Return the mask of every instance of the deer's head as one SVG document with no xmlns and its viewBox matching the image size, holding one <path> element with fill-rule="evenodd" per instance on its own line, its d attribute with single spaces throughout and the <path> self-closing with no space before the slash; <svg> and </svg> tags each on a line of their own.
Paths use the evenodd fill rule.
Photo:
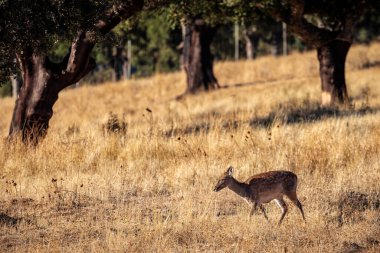
<svg viewBox="0 0 380 253">
<path fill-rule="evenodd" d="M 223 173 L 223 174 L 218 181 L 214 189 L 215 192 L 217 192 L 228 186 L 230 182 L 232 179 L 233 170 L 234 170 L 232 166 L 230 166 L 227 170 L 227 171 Z"/>
</svg>

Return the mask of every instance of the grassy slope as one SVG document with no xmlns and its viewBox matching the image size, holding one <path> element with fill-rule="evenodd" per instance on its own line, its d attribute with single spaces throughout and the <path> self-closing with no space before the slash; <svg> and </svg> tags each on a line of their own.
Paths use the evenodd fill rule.
<svg viewBox="0 0 380 253">
<path fill-rule="evenodd" d="M 265 57 L 252 62 L 218 63 L 215 71 L 221 83 L 229 87 L 208 94 L 186 97 L 179 102 L 173 99 L 185 89 L 183 75 L 178 73 L 122 83 L 72 89 L 63 92 L 55 107 L 48 136 L 42 144 L 34 149 L 0 143 L 0 249 L 8 251 L 73 251 L 77 252 L 102 251 L 122 252 L 129 251 L 153 251 L 284 252 L 335 252 L 356 244 L 371 252 L 379 252 L 380 224 L 379 206 L 380 154 L 380 68 L 375 66 L 380 60 L 380 44 L 374 44 L 369 47 L 357 46 L 350 53 L 347 66 L 349 93 L 353 99 L 354 108 L 339 112 L 320 109 L 317 105 L 320 91 L 315 53 L 297 54 L 280 58 Z M 274 225 L 280 216 L 279 208 L 272 203 L 266 205 L 272 225 L 266 223 L 261 214 L 249 219 L 249 207 L 230 191 L 212 192 L 216 179 L 229 165 L 235 166 L 236 177 L 242 180 L 255 173 L 282 168 L 296 172 L 299 177 L 299 195 L 307 216 L 307 224 L 303 223 L 298 210 L 289 202 L 289 212 L 280 229 Z M 129 126 L 126 134 L 106 134 L 102 128 L 111 111 Z M 5 138 L 14 102 L 10 99 L 1 99 L 0 136 Z M 22 216 L 16 229 L 11 223 Z M 347 192 L 359 192 L 364 195 L 351 195 Z"/>
</svg>

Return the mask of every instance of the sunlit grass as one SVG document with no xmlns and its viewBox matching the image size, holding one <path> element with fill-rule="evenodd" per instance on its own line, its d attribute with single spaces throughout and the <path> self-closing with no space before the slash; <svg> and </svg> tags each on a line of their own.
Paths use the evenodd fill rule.
<svg viewBox="0 0 380 253">
<path fill-rule="evenodd" d="M 37 148 L 28 148 L 19 144 L 0 143 L 0 213 L 16 220 L 15 226 L 0 219 L 0 248 L 8 252 L 58 252 L 187 252 L 337 252 L 356 244 L 370 252 L 379 252 L 380 224 L 379 206 L 380 156 L 380 68 L 375 66 L 380 60 L 380 44 L 374 44 L 369 47 L 357 46 L 350 53 L 347 65 L 347 80 L 353 107 L 339 111 L 319 107 L 320 86 L 315 52 L 278 58 L 266 57 L 251 61 L 217 63 L 215 69 L 220 83 L 229 87 L 211 93 L 188 96 L 181 100 L 174 99 L 185 90 L 185 79 L 182 73 L 155 76 L 151 78 L 69 89 L 61 93 L 56 105 L 47 138 Z M 242 181 L 256 173 L 278 169 L 289 169 L 299 176 L 299 197 L 304 206 L 307 223 L 303 222 L 298 210 L 289 202 L 289 212 L 280 228 L 275 225 L 280 216 L 280 209 L 272 203 L 266 205 L 271 224 L 267 223 L 261 213 L 249 219 L 250 208 L 228 189 L 215 194 L 212 190 L 217 178 L 230 164 L 236 168 L 236 178 Z M 6 138 L 14 101 L 9 98 L 1 100 L 0 136 Z M 103 126 L 110 117 L 110 111 L 126 126 L 126 132 L 108 133 Z M 361 193 L 369 204 L 364 206 L 360 199 L 348 198 L 353 207 L 345 200 L 349 192 Z"/>
</svg>

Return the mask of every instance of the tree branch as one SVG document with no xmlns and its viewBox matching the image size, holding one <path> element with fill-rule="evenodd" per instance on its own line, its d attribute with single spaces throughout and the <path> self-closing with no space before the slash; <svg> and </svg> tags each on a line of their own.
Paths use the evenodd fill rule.
<svg viewBox="0 0 380 253">
<path fill-rule="evenodd" d="M 109 10 L 104 19 L 99 20 L 95 27 L 100 33 L 104 35 L 111 31 L 111 30 L 123 20 L 125 20 L 129 18 L 139 11 L 143 9 L 144 5 L 144 0 L 131 0 L 133 1 L 128 1 L 128 3 L 124 3 L 116 5 L 113 6 L 111 10 Z"/>
<path fill-rule="evenodd" d="M 262 11 L 267 13 L 274 18 L 280 21 L 285 22 L 288 26 L 289 30 L 297 35 L 307 44 L 313 47 L 319 47 L 330 42 L 332 40 L 336 38 L 338 34 L 338 32 L 331 31 L 326 29 L 320 28 L 308 22 L 304 17 L 305 4 L 303 0 L 288 0 L 290 8 L 280 8 L 270 7 L 262 5 L 256 5 L 256 7 L 260 8 Z"/>
<path fill-rule="evenodd" d="M 322 28 L 317 27 L 305 20 L 305 18 L 301 18 L 303 19 L 296 20 L 290 19 L 290 22 L 287 23 L 288 26 L 290 31 L 293 32 L 299 36 L 300 36 L 303 41 L 309 45 L 317 48 L 321 46 L 330 42 L 335 39 L 339 33 L 339 32 L 332 31 Z"/>
<path fill-rule="evenodd" d="M 143 8 L 144 0 L 132 0 L 125 4 L 114 5 L 111 10 L 106 13 L 105 18 L 100 19 L 94 26 L 94 31 L 79 31 L 77 36 L 72 43 L 70 51 L 63 61 L 64 67 L 61 74 L 62 83 L 60 89 L 62 89 L 77 82 L 85 75 L 95 67 L 95 61 L 89 57 L 96 42 L 96 34 L 97 32 L 104 35 L 111 31 L 111 30 L 123 20 L 129 18 Z"/>
</svg>

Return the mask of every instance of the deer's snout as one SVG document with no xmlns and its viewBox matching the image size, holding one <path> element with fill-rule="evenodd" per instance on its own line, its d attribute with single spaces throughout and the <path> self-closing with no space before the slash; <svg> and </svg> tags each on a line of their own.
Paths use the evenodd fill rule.
<svg viewBox="0 0 380 253">
<path fill-rule="evenodd" d="M 217 186 L 215 186 L 213 191 L 216 192 L 220 191 L 222 187 L 221 188 L 218 184 Z"/>
</svg>

